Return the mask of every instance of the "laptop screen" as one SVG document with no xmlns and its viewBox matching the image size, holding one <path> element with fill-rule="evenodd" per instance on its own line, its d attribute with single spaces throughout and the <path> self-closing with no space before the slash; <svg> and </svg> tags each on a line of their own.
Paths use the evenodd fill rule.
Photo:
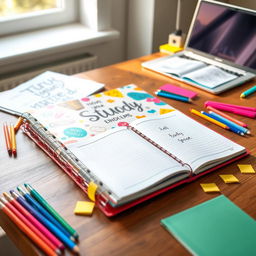
<svg viewBox="0 0 256 256">
<path fill-rule="evenodd" d="M 256 12 L 229 6 L 221 5 L 209 2 L 201 2 L 191 33 L 187 46 L 194 49 L 234 63 L 254 69 L 256 69 Z"/>
</svg>

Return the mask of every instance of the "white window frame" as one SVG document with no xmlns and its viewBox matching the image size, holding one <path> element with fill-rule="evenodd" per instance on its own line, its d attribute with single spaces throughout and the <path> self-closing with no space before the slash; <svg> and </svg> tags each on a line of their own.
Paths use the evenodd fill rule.
<svg viewBox="0 0 256 256">
<path fill-rule="evenodd" d="M 78 10 L 79 0 L 61 0 L 62 4 L 62 8 L 56 8 L 49 10 L 45 10 L 32 12 L 9 17 L 4 17 L 0 18 L 0 34 L 1 36 L 10 34 L 19 33 L 31 30 L 40 29 L 47 27 L 58 26 L 58 25 L 70 23 L 78 21 Z"/>
</svg>

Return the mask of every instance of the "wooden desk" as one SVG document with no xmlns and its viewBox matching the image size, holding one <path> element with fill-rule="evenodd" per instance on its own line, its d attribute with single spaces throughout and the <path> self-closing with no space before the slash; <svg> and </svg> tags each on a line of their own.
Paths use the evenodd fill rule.
<svg viewBox="0 0 256 256">
<path fill-rule="evenodd" d="M 238 118 L 250 125 L 252 136 L 243 137 L 222 129 L 193 115 L 193 118 L 251 150 L 251 155 L 233 164 L 207 175 L 192 183 L 175 189 L 146 202 L 113 218 L 106 218 L 97 208 L 92 217 L 74 216 L 73 210 L 77 200 L 86 200 L 86 196 L 60 168 L 54 163 L 26 136 L 19 131 L 17 137 L 18 157 L 14 159 L 8 157 L 4 143 L 3 132 L 0 132 L 0 192 L 8 191 L 26 182 L 32 185 L 59 211 L 80 234 L 80 245 L 81 255 L 93 256 L 112 255 L 189 255 L 186 249 L 159 225 L 161 219 L 213 198 L 219 194 L 207 194 L 202 191 L 199 183 L 216 182 L 221 189 L 221 193 L 225 195 L 256 220 L 256 213 L 255 209 L 256 201 L 256 174 L 240 174 L 236 164 L 252 164 L 256 170 L 256 142 L 255 137 L 256 131 L 255 120 L 241 117 Z M 147 60 L 160 56 L 160 53 L 102 68 L 76 75 L 83 78 L 89 78 L 106 84 L 106 89 L 114 88 L 133 83 L 151 93 L 164 83 L 171 82 L 196 91 L 199 96 L 191 105 L 177 101 L 165 99 L 163 100 L 190 116 L 189 108 L 192 106 L 198 109 L 203 109 L 203 103 L 207 100 L 220 100 L 229 103 L 255 107 L 255 95 L 244 99 L 238 98 L 241 92 L 253 85 L 255 81 L 216 96 L 157 74 L 142 69 L 140 63 Z M 24 255 L 36 255 L 40 254 L 26 237 L 1 213 L 0 218 L 0 224 Z M 231 173 L 236 175 L 240 181 L 240 184 L 224 184 L 218 176 L 224 173 Z M 0 113 L 0 126 L 5 121 L 15 121 L 15 117 Z"/>
</svg>

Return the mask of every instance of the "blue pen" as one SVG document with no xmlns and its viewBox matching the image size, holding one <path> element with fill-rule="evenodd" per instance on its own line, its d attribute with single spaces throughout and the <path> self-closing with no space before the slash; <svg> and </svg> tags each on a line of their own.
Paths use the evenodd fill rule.
<svg viewBox="0 0 256 256">
<path fill-rule="evenodd" d="M 63 233 L 68 237 L 73 240 L 75 240 L 74 239 L 63 227 L 51 214 L 36 201 L 27 191 L 20 186 L 18 186 L 17 189 L 21 194 L 32 207 L 38 211 L 52 223 Z"/>
<path fill-rule="evenodd" d="M 67 247 L 76 252 L 78 251 L 78 249 L 77 245 L 64 234 L 53 224 L 39 212 L 34 209 L 21 195 L 13 190 L 10 191 L 10 192 L 13 197 L 28 211 L 39 221 L 55 235 L 58 239 L 64 243 Z"/>
<path fill-rule="evenodd" d="M 217 121 L 218 121 L 228 126 L 231 131 L 243 136 L 245 134 L 236 128 L 228 124 L 222 120 L 220 120 L 220 119 L 216 117 L 211 114 L 208 113 L 204 111 L 201 111 L 201 113 L 216 120 Z"/>
<path fill-rule="evenodd" d="M 232 126 L 236 128 L 242 132 L 242 133 L 246 134 L 250 134 L 250 131 L 247 129 L 243 127 L 238 125 L 239 124 L 236 124 L 233 122 L 223 117 L 218 114 L 211 111 L 208 112 L 214 117 L 218 118 L 218 119 L 223 121 L 224 122 L 229 126 Z"/>
<path fill-rule="evenodd" d="M 167 92 L 165 92 L 160 90 L 155 92 L 157 96 L 161 96 L 163 97 L 172 99 L 181 101 L 186 102 L 191 102 L 191 99 L 190 98 L 179 95 L 174 94 Z"/>
</svg>

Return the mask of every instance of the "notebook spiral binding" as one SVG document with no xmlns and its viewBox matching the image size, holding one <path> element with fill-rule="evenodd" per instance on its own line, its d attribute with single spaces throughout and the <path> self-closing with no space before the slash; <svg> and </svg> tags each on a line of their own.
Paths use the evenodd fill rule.
<svg viewBox="0 0 256 256">
<path fill-rule="evenodd" d="M 162 147 L 154 141 L 152 140 L 144 134 L 142 133 L 134 127 L 130 125 L 127 126 L 127 127 L 134 132 L 140 136 L 144 139 L 151 143 L 152 145 L 156 147 L 163 152 L 172 158 L 183 166 L 188 166 L 190 170 L 190 176 L 194 175 L 193 174 L 193 171 L 191 166 L 188 164 L 184 162 L 180 159 Z"/>
<path fill-rule="evenodd" d="M 52 159 L 68 174 L 79 187 L 87 194 L 88 188 L 89 183 L 92 181 L 98 185 L 96 196 L 96 203 L 100 203 L 104 208 L 111 197 L 111 192 L 109 192 L 104 188 L 102 183 L 97 181 L 97 179 L 91 174 L 89 169 L 80 161 L 76 157 L 70 150 L 66 148 L 64 144 L 57 140 L 55 136 L 48 131 L 38 120 L 28 113 L 22 113 L 23 123 L 21 127 L 24 133 L 32 140 Z"/>
</svg>

